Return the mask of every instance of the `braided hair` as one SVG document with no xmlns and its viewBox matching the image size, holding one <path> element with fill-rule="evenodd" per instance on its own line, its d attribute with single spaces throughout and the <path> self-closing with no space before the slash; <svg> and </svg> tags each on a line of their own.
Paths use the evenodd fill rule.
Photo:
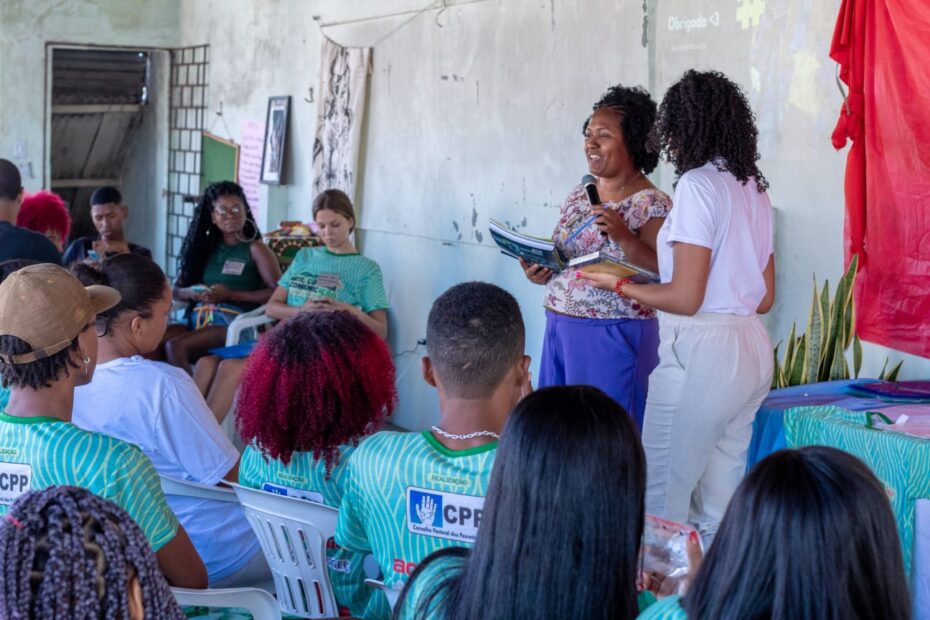
<svg viewBox="0 0 930 620">
<path fill-rule="evenodd" d="M 180 619 L 185 618 L 173 596 L 142 530 L 121 507 L 82 488 L 70 486 L 54 486 L 24 495 L 15 502 L 0 527 L 0 555 L 3 559 L 0 583 L 0 615 L 11 620 L 37 618 L 79 620 L 129 618 L 129 586 L 134 576 L 141 586 L 145 618 Z"/>
<path fill-rule="evenodd" d="M 243 374 L 236 408 L 237 426 L 244 440 L 255 443 L 266 458 L 277 459 L 287 466 L 294 452 L 312 452 L 315 460 L 324 460 L 328 474 L 337 461 L 341 444 L 358 444 L 359 439 L 377 430 L 384 416 L 392 414 L 396 399 L 395 368 L 385 341 L 347 311 L 302 313 L 278 326 L 260 341 L 250 356 Z"/>
<path fill-rule="evenodd" d="M 719 171 L 728 171 L 743 184 L 754 177 L 759 193 L 765 192 L 770 186 L 756 164 L 760 157 L 757 146 L 758 136 L 754 115 L 745 96 L 739 87 L 722 73 L 715 71 L 701 72 L 689 69 L 679 81 L 670 87 L 659 106 L 658 115 L 650 141 L 650 147 L 659 152 L 673 165 L 678 176 L 713 161 Z"/>
<path fill-rule="evenodd" d="M 245 239 L 259 238 L 260 234 L 242 187 L 232 181 L 223 181 L 210 184 L 203 193 L 193 215 L 190 226 L 181 248 L 177 284 L 181 286 L 191 286 L 202 282 L 205 269 L 209 259 L 222 241 L 222 234 L 212 220 L 213 205 L 221 196 L 234 196 L 240 199 L 245 209 L 246 218 L 243 234 Z"/>
</svg>

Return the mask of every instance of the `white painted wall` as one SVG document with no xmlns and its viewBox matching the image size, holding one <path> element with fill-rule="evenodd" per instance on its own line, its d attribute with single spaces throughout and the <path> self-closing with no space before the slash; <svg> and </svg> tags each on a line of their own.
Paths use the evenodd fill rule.
<svg viewBox="0 0 930 620">
<path fill-rule="evenodd" d="M 363 251 L 383 266 L 391 304 L 391 343 L 397 355 L 401 400 L 398 423 L 418 428 L 436 418 L 435 394 L 419 379 L 417 340 L 424 336 L 426 316 L 432 299 L 453 283 L 470 279 L 491 280 L 511 290 L 521 303 L 527 325 L 528 353 L 539 355 L 543 324 L 540 289 L 527 283 L 515 263 L 499 255 L 484 233 L 487 217 L 507 218 L 543 235 L 551 229 L 561 200 L 584 172 L 579 125 L 602 90 L 617 82 L 647 85 L 658 98 L 685 67 L 720 68 L 744 85 L 759 118 L 763 170 L 772 183 L 771 196 L 777 209 L 778 301 L 767 322 L 775 342 L 784 337 L 792 321 L 805 321 L 812 274 L 835 281 L 841 270 L 844 153 L 834 152 L 828 139 L 840 104 L 827 51 L 839 0 L 459 0 L 443 11 L 416 12 L 428 3 L 418 0 L 179 0 L 175 2 L 70 2 L 105 23 L 104 39 L 211 45 L 209 104 L 213 111 L 222 101 L 226 126 L 213 116 L 206 125 L 237 140 L 243 119 L 263 120 L 269 95 L 292 95 L 286 186 L 262 191 L 268 209 L 263 228 L 285 217 L 308 220 L 312 197 L 310 172 L 316 105 L 303 101 L 309 88 L 318 89 L 320 43 L 324 34 L 343 45 L 374 46 L 359 188 L 360 240 Z M 43 52 L 34 32 L 91 40 L 93 19 L 50 16 L 52 1 L 3 3 L 0 16 L 35 23 L 0 42 L 0 84 L 26 84 L 33 62 Z M 13 138 L 20 133 L 41 144 L 41 118 L 33 118 L 42 87 L 27 86 L 23 92 L 0 91 L 0 152 L 11 152 Z M 904 355 L 866 345 L 866 374 L 876 373 L 886 355 L 897 361 Z M 903 377 L 930 375 L 930 361 L 907 356 Z M 682 18 L 712 18 L 718 23 L 690 30 L 680 26 Z M 673 179 L 667 169 L 659 170 L 653 181 L 670 192 Z M 135 7 L 123 33 L 118 19 L 124 5 Z M 751 7 L 762 8 L 754 25 Z"/>
</svg>

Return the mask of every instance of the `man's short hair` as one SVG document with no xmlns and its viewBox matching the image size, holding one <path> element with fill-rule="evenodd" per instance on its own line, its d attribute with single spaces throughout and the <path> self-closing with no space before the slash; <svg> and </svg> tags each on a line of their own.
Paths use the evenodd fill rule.
<svg viewBox="0 0 930 620">
<path fill-rule="evenodd" d="M 105 186 L 99 188 L 93 192 L 90 202 L 90 206 L 107 204 L 112 203 L 117 204 L 121 204 L 122 198 L 120 192 L 115 188 L 111 186 Z"/>
<path fill-rule="evenodd" d="M 5 159 L 0 159 L 0 199 L 10 200 L 14 200 L 19 196 L 23 189 L 21 175 L 17 166 L 10 161 Z"/>
<path fill-rule="evenodd" d="M 435 371 L 449 395 L 458 398 L 488 398 L 500 384 L 506 374 L 523 356 L 525 340 L 524 324 L 518 303 L 509 293 L 497 286 L 481 282 L 469 282 L 454 286 L 437 298 L 429 314 L 427 326 L 427 351 Z"/>
</svg>

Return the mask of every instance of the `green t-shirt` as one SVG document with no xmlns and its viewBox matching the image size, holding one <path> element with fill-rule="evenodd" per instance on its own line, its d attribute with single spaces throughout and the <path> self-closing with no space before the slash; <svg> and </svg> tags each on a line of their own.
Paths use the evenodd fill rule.
<svg viewBox="0 0 930 620">
<path fill-rule="evenodd" d="M 396 611 L 398 620 L 430 620 L 442 618 L 444 601 L 446 591 L 443 582 L 462 570 L 467 559 L 465 557 L 447 556 L 431 561 L 413 583 L 408 591 L 402 607 Z M 642 591 L 637 596 L 638 611 L 641 614 L 657 602 L 652 592 Z M 416 612 L 419 605 L 424 604 L 429 597 L 429 607 L 418 616 Z"/>
<path fill-rule="evenodd" d="M 343 495 L 347 469 L 346 465 L 355 448 L 351 445 L 340 446 L 340 458 L 331 471 L 330 478 L 326 477 L 325 461 L 315 459 L 311 452 L 295 452 L 286 466 L 279 460 L 266 459 L 254 445 L 248 445 L 243 453 L 240 464 L 239 481 L 241 485 L 278 494 L 319 503 L 336 508 L 340 507 Z M 356 617 L 362 616 L 376 592 L 370 588 L 358 589 L 357 584 L 364 581 L 364 555 L 341 549 L 331 539 L 326 546 L 330 579 L 337 602 Z"/>
<path fill-rule="evenodd" d="M 335 535 L 337 544 L 359 553 L 373 553 L 388 588 L 398 588 L 405 582 L 417 564 L 434 551 L 451 546 L 471 546 L 477 533 L 497 445 L 496 441 L 469 450 L 453 451 L 443 446 L 429 432 L 419 433 L 380 432 L 365 440 L 354 453 L 348 464 L 348 476 Z M 364 618 L 387 618 L 391 615 L 384 596 L 378 596 Z"/>
<path fill-rule="evenodd" d="M 10 394 L 10 389 L 1 385 L 0 386 L 0 411 L 4 410 L 9 402 Z"/>
<path fill-rule="evenodd" d="M 221 243 L 210 257 L 205 268 L 203 279 L 203 284 L 211 286 L 219 284 L 236 291 L 250 291 L 262 289 L 266 287 L 251 256 L 251 242 L 240 242 L 231 246 Z"/>
<path fill-rule="evenodd" d="M 687 614 L 680 604 L 680 597 L 676 595 L 664 598 L 647 609 L 638 616 L 638 620 L 687 620 Z"/>
<path fill-rule="evenodd" d="M 381 309 L 387 309 L 389 305 L 380 268 L 375 262 L 358 254 L 334 254 L 325 247 L 302 248 L 277 284 L 287 290 L 287 304 L 291 306 L 301 306 L 308 300 L 329 297 L 359 308 L 366 313 Z"/>
<path fill-rule="evenodd" d="M 166 502 L 157 473 L 149 460 L 139 448 L 121 440 L 102 434 L 86 431 L 64 421 L 47 417 L 16 417 L 0 412 L 0 515 L 5 514 L 17 497 L 29 491 L 56 485 L 69 485 L 82 487 L 121 506 L 139 525 L 155 552 L 175 537 L 179 522 Z"/>
</svg>

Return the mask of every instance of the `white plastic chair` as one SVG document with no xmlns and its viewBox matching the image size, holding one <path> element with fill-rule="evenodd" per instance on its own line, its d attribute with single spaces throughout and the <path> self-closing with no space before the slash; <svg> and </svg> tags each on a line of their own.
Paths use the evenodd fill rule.
<svg viewBox="0 0 930 620">
<path fill-rule="evenodd" d="M 232 489 L 213 485 L 208 485 L 200 483 L 172 478 L 164 476 L 160 476 L 161 487 L 166 496 L 171 495 L 178 496 L 191 497 L 233 503 L 240 503 L 235 493 Z"/>
<path fill-rule="evenodd" d="M 239 344 L 243 332 L 248 329 L 257 327 L 261 325 L 273 322 L 275 319 L 268 317 L 265 313 L 265 306 L 263 305 L 255 309 L 241 314 L 235 317 L 232 322 L 228 325 L 225 346 L 233 346 Z"/>
<path fill-rule="evenodd" d="M 387 587 L 383 581 L 374 579 L 367 579 L 363 582 L 371 588 L 381 590 L 384 594 L 392 611 L 395 608 L 401 593 L 402 589 L 395 589 Z"/>
<path fill-rule="evenodd" d="M 279 606 L 283 612 L 304 618 L 322 618 L 337 617 L 339 613 L 327 570 L 326 545 L 335 532 L 338 510 L 324 505 L 231 484 L 243 507 L 261 545 L 274 578 Z"/>
<path fill-rule="evenodd" d="M 171 587 L 171 589 L 178 603 L 183 606 L 198 606 L 216 608 L 242 608 L 248 611 L 256 620 L 280 620 L 282 616 L 276 599 L 269 593 L 264 590 L 256 588 L 239 588 L 203 590 Z"/>
</svg>

